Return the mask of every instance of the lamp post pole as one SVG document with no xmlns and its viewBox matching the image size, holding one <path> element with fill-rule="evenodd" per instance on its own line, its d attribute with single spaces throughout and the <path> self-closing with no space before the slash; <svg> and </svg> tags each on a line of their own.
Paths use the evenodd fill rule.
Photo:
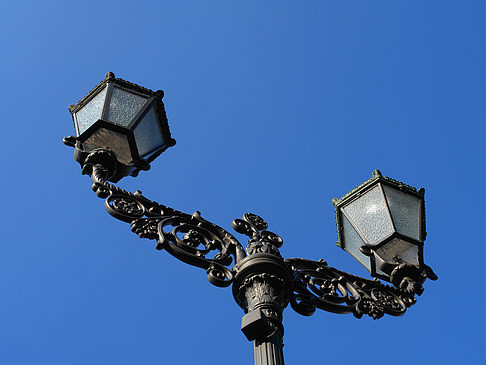
<svg viewBox="0 0 486 365">
<path fill-rule="evenodd" d="M 254 340 L 255 365 L 261 365 L 273 364 L 284 365 L 283 348 L 283 329 L 282 318 L 283 310 L 288 303 L 290 295 L 289 287 L 292 283 L 291 273 L 281 258 L 272 254 L 266 254 L 262 253 L 249 256 L 241 262 L 239 268 L 240 272 L 236 275 L 233 289 L 237 303 L 244 308 L 246 314 L 242 319 L 242 329 L 249 340 Z"/>
<path fill-rule="evenodd" d="M 105 199 L 105 208 L 113 217 L 130 224 L 131 230 L 141 238 L 156 240 L 156 250 L 163 250 L 184 263 L 204 269 L 211 284 L 220 287 L 232 287 L 233 298 L 244 311 L 240 329 L 249 341 L 254 341 L 255 365 L 283 365 L 283 311 L 289 305 L 301 315 L 310 316 L 318 309 L 336 313 L 351 313 L 359 319 L 365 314 L 376 320 L 385 315 L 400 316 L 417 301 L 415 296 L 422 294 L 424 281 L 428 278 L 436 281 L 437 277 L 423 261 L 423 242 L 425 238 L 425 225 L 423 192 L 383 176 L 376 170 L 372 178 L 339 200 L 334 200 L 339 238 L 338 245 L 350 253 L 368 269 L 375 278 L 371 280 L 359 277 L 328 266 L 324 260 L 315 261 L 297 258 L 284 259 L 278 250 L 284 242 L 280 236 L 268 230 L 268 223 L 256 214 L 247 213 L 232 222 L 235 231 L 248 237 L 246 250 L 233 235 L 219 226 L 203 218 L 199 212 L 187 214 L 148 199 L 139 191 L 132 193 L 111 184 L 128 175 L 135 176 L 141 170 L 149 170 L 151 161 L 175 143 L 171 137 L 161 99 L 163 95 L 116 78 L 110 72 L 103 81 L 75 106 L 70 107 L 78 136 L 64 138 L 64 143 L 75 148 L 75 158 L 82 166 L 82 173 L 90 176 L 93 183 L 92 188 L 98 197 Z M 127 100 L 137 110 L 128 110 L 119 100 Z M 393 284 L 384 284 L 378 278 Z"/>
</svg>

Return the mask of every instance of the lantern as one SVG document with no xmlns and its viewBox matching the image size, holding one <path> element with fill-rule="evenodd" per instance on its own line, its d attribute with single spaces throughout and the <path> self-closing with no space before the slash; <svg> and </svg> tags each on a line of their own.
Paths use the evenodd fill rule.
<svg viewBox="0 0 486 365">
<path fill-rule="evenodd" d="M 375 169 L 371 179 L 360 185 L 340 199 L 332 199 L 335 207 L 338 233 L 338 245 L 349 253 L 371 272 L 372 276 L 381 278 L 389 281 L 391 272 L 398 265 L 403 263 L 415 266 L 419 270 L 424 267 L 423 256 L 423 244 L 426 236 L 425 225 L 424 189 L 417 189 L 381 175 L 379 171 Z"/>
<path fill-rule="evenodd" d="M 87 154 L 97 149 L 104 149 L 112 151 L 116 156 L 118 162 L 121 166 L 118 170 L 118 175 L 111 178 L 112 181 L 117 181 L 122 177 L 130 174 L 136 176 L 139 170 L 148 170 L 151 162 L 169 147 L 174 145 L 175 141 L 171 137 L 164 105 L 162 101 L 163 91 L 153 91 L 118 78 L 113 73 L 108 72 L 104 80 L 75 105 L 70 105 L 69 109 L 72 115 L 76 132 L 75 140 L 70 141 L 76 145 L 75 158 L 82 164 Z"/>
</svg>

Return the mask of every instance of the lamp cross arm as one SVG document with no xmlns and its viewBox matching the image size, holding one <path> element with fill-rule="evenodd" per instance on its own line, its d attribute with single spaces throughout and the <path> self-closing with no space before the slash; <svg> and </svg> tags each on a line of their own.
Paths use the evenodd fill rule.
<svg viewBox="0 0 486 365">
<path fill-rule="evenodd" d="M 298 258 L 283 259 L 278 249 L 283 243 L 281 237 L 267 230 L 267 222 L 258 216 L 247 212 L 241 219 L 233 220 L 233 228 L 239 233 L 247 235 L 250 239 L 246 251 L 234 236 L 219 226 L 205 219 L 197 211 L 191 215 L 160 204 L 143 196 L 141 191 L 131 193 L 108 182 L 109 178 L 116 172 L 117 162 L 113 152 L 100 149 L 92 152 L 87 156 L 83 164 L 82 173 L 90 176 L 93 183 L 92 188 L 99 198 L 105 198 L 105 207 L 110 215 L 131 225 L 131 230 L 141 238 L 157 240 L 156 249 L 164 250 L 181 261 L 206 270 L 210 282 L 214 285 L 224 287 L 230 286 L 237 276 L 241 276 L 241 268 L 262 257 L 273 258 L 266 261 L 280 267 L 287 266 L 287 271 L 290 276 L 285 285 L 289 292 L 288 301 L 293 309 L 301 315 L 310 316 L 318 309 L 336 313 L 351 313 L 359 319 L 365 314 L 375 319 L 381 318 L 386 314 L 394 316 L 403 315 L 416 301 L 415 295 L 421 295 L 423 291 L 422 283 L 427 279 L 437 280 L 435 273 L 426 265 L 421 269 L 405 263 L 398 264 L 391 274 L 391 281 L 394 286 L 384 284 L 376 278 L 372 280 L 353 275 L 329 266 L 324 260 L 315 261 Z M 247 306 L 243 299 L 241 306 Z M 234 294 L 238 297 L 238 287 Z M 282 308 L 287 305 L 280 303 Z"/>
<path fill-rule="evenodd" d="M 410 280 L 410 285 L 401 288 L 383 284 L 377 279 L 370 280 L 350 274 L 329 266 L 325 260 L 314 261 L 300 258 L 291 258 L 284 260 L 291 269 L 294 277 L 294 288 L 290 300 L 291 307 L 301 315 L 309 316 L 319 309 L 335 313 L 352 313 L 355 317 L 360 318 L 365 314 L 377 320 L 385 315 L 399 316 L 404 314 L 409 307 L 416 303 L 415 294 L 420 295 L 423 290 L 421 280 L 417 281 L 408 277 L 404 277 L 405 281 Z M 410 269 L 405 265 L 397 270 L 405 272 Z"/>
<path fill-rule="evenodd" d="M 237 263 L 246 256 L 244 249 L 235 237 L 219 226 L 206 220 L 197 211 L 191 215 L 160 204 L 143 196 L 141 191 L 129 192 L 106 181 L 116 169 L 116 158 L 112 152 L 100 149 L 92 152 L 84 162 L 82 172 L 90 176 L 93 182 L 92 188 L 98 197 L 105 199 L 105 208 L 110 215 L 131 225 L 131 230 L 141 238 L 153 239 L 157 240 L 156 249 L 166 251 L 176 258 L 190 265 L 205 269 L 209 280 L 212 284 L 221 287 L 227 287 L 232 283 L 234 274 L 232 270 L 228 268 L 233 262 Z"/>
</svg>

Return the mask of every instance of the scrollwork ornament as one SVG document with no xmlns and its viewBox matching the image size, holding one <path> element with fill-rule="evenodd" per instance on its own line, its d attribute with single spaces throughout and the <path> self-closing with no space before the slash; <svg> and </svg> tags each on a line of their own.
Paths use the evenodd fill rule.
<svg viewBox="0 0 486 365">
<path fill-rule="evenodd" d="M 304 316 L 310 316 L 314 314 L 316 310 L 316 306 L 314 304 L 312 300 L 311 300 L 306 296 L 299 295 L 297 294 L 293 294 L 290 301 L 290 306 L 298 313 Z"/>
<path fill-rule="evenodd" d="M 132 197 L 119 194 L 111 194 L 106 200 L 105 206 L 108 212 L 113 216 L 118 219 L 122 220 L 126 222 L 130 222 L 134 220 L 143 216 L 145 212 L 145 206 L 136 199 Z"/>
<path fill-rule="evenodd" d="M 379 288 L 371 289 L 371 296 L 374 301 L 380 304 L 386 313 L 390 314 L 395 313 L 400 314 L 406 310 L 406 306 L 400 298 L 396 295 L 389 291 L 384 290 Z"/>
<path fill-rule="evenodd" d="M 356 311 L 352 313 L 355 314 L 356 319 L 357 318 L 361 318 L 361 317 L 363 313 L 368 315 L 374 319 L 378 319 L 384 316 L 384 312 L 381 306 L 376 302 L 369 298 L 365 298 L 357 304 Z"/>
<path fill-rule="evenodd" d="M 233 228 L 239 233 L 245 234 L 246 236 L 250 237 L 249 243 L 246 250 L 248 255 L 253 255 L 259 253 L 266 253 L 275 255 L 281 257 L 278 249 L 282 246 L 283 242 L 282 238 L 278 235 L 272 232 L 265 230 L 268 228 L 268 224 L 264 219 L 257 215 L 252 213 L 245 213 L 242 219 L 235 219 L 232 224 Z"/>
<path fill-rule="evenodd" d="M 98 150 L 87 156 L 82 172 L 90 175 L 93 182 L 93 189 L 99 197 L 106 198 L 105 207 L 109 214 L 118 219 L 130 223 L 132 232 L 142 238 L 153 239 L 157 240 L 156 249 L 164 249 L 174 257 L 190 265 L 199 267 L 205 270 L 211 283 L 217 286 L 229 286 L 233 280 L 233 272 L 227 266 L 242 259 L 246 256 L 243 247 L 231 234 L 222 228 L 202 218 L 199 212 L 190 215 L 150 200 L 143 196 L 140 191 L 132 193 L 122 189 L 108 182 L 108 178 L 116 173 L 116 159 L 110 151 Z"/>
<path fill-rule="evenodd" d="M 259 239 L 253 240 L 254 239 L 250 240 L 249 244 L 247 248 L 247 254 L 249 255 L 253 255 L 259 253 L 267 253 L 272 254 L 280 257 L 280 253 L 278 249 L 272 244 Z"/>
<path fill-rule="evenodd" d="M 251 237 L 254 232 L 253 227 L 247 222 L 241 219 L 237 219 L 233 220 L 232 225 L 233 229 L 237 232 L 248 236 Z"/>
<path fill-rule="evenodd" d="M 160 219 L 156 218 L 148 218 L 144 219 L 137 219 L 131 222 L 131 230 L 141 238 L 154 239 L 158 239 L 158 224 L 160 223 Z"/>
<path fill-rule="evenodd" d="M 220 243 L 210 238 L 206 239 L 203 234 L 199 232 L 195 229 L 190 229 L 183 235 L 182 243 L 187 246 L 195 249 L 196 254 L 200 256 L 205 253 L 209 252 L 211 250 L 216 248 Z M 197 248 L 201 246 L 205 246 L 205 250 L 198 250 Z M 179 231 L 182 228 L 178 228 Z"/>
<path fill-rule="evenodd" d="M 396 316 L 404 314 L 408 306 L 414 303 L 414 297 L 398 288 L 382 284 L 379 280 L 369 280 L 349 274 L 328 266 L 325 261 L 318 262 L 309 260 L 292 258 L 285 260 L 294 273 L 294 291 L 290 303 L 293 309 L 301 315 L 312 315 L 316 308 L 336 313 L 351 313 L 356 317 L 360 319 L 364 313 L 375 319 L 381 318 L 385 314 Z"/>
<path fill-rule="evenodd" d="M 267 229 L 268 225 L 266 221 L 261 217 L 255 214 L 251 213 L 245 213 L 244 216 L 244 220 L 251 224 L 257 231 L 263 231 Z"/>
<path fill-rule="evenodd" d="M 282 247 L 283 242 L 282 238 L 278 235 L 272 232 L 264 230 L 266 231 L 260 231 L 261 240 L 268 243 L 273 245 L 278 248 Z"/>
<path fill-rule="evenodd" d="M 226 287 L 230 285 L 233 281 L 233 272 L 224 266 L 213 263 L 207 268 L 208 280 L 211 284 L 220 287 Z"/>
</svg>

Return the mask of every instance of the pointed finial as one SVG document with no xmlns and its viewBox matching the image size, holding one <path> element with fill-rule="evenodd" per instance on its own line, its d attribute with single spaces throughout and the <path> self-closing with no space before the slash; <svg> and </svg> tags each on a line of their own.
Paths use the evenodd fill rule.
<svg viewBox="0 0 486 365">
<path fill-rule="evenodd" d="M 376 169 L 375 169 L 372 174 L 372 178 L 375 178 L 382 177 L 382 175 L 380 171 Z"/>
<path fill-rule="evenodd" d="M 115 79 L 115 76 L 113 72 L 107 72 L 105 76 L 105 80 L 108 79 L 108 80 Z"/>
<path fill-rule="evenodd" d="M 73 136 L 66 136 L 68 137 L 64 137 L 62 141 L 63 143 L 64 144 L 71 147 L 75 147 L 77 139 Z"/>
</svg>

